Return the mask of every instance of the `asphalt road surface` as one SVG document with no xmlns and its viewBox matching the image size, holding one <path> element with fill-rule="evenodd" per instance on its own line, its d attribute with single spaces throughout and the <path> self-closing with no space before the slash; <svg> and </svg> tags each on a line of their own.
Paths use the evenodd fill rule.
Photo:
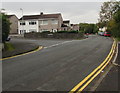
<svg viewBox="0 0 120 93">
<path fill-rule="evenodd" d="M 5 60 L 4 59 L 2 65 L 3 69 L 3 78 L 2 82 L 4 91 L 69 91 L 82 80 L 98 66 L 101 64 L 108 54 L 111 48 L 112 42 L 113 42 L 111 38 L 107 37 L 95 36 L 93 35 L 86 39 L 80 40 L 36 40 L 20 39 L 16 39 L 14 40 L 22 41 L 26 41 L 36 43 L 40 45 L 43 45 L 44 47 L 43 49 L 34 53 Z"/>
</svg>

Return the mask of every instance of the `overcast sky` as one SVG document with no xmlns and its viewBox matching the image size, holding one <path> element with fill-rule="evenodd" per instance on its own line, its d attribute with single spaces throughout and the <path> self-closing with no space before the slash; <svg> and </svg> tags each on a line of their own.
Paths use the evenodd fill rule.
<svg viewBox="0 0 120 93">
<path fill-rule="evenodd" d="M 9 14 L 16 14 L 16 15 L 19 19 L 22 15 L 22 13 L 20 9 L 21 7 L 23 10 L 23 14 L 25 15 L 29 15 L 40 14 L 40 12 L 43 12 L 44 14 L 49 13 L 61 13 L 63 17 L 64 20 L 70 20 L 72 24 L 73 23 L 81 23 L 85 22 L 92 23 L 96 23 L 98 21 L 100 8 L 102 4 L 102 2 L 73 2 L 75 3 L 71 2 L 62 2 L 64 3 L 60 2 L 43 2 L 45 3 L 41 2 L 5 2 L 3 3 L 2 4 L 2 8 L 4 8 L 6 13 Z"/>
</svg>

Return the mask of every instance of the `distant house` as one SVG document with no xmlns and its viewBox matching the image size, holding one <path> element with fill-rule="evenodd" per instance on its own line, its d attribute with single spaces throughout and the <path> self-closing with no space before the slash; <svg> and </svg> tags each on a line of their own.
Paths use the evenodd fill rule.
<svg viewBox="0 0 120 93">
<path fill-rule="evenodd" d="M 70 20 L 67 20 L 63 21 L 63 23 L 61 27 L 62 31 L 69 31 L 70 29 Z"/>
<path fill-rule="evenodd" d="M 60 31 L 61 30 L 61 26 L 63 22 L 63 19 L 61 14 L 60 13 L 56 14 L 43 14 L 43 12 L 42 12 L 38 15 L 26 15 L 19 19 L 18 26 L 19 34 L 22 34 L 32 32 L 39 32 L 48 31 L 53 32 Z"/>
<path fill-rule="evenodd" d="M 101 31 L 105 32 L 107 29 L 107 27 L 102 27 L 104 28 L 99 28 L 99 31 Z"/>
<path fill-rule="evenodd" d="M 69 26 L 70 26 L 70 20 L 64 20 L 63 23 L 64 25 Z"/>
<path fill-rule="evenodd" d="M 10 34 L 18 34 L 18 17 L 17 19 L 16 15 L 7 15 L 8 18 L 11 24 L 10 27 Z"/>
<path fill-rule="evenodd" d="M 71 30 L 78 31 L 79 31 L 79 24 L 71 24 L 70 28 L 71 26 Z"/>
<path fill-rule="evenodd" d="M 63 21 L 63 23 L 61 27 L 63 31 L 79 31 L 79 24 L 70 24 L 70 20 L 65 20 L 67 21 Z"/>
</svg>

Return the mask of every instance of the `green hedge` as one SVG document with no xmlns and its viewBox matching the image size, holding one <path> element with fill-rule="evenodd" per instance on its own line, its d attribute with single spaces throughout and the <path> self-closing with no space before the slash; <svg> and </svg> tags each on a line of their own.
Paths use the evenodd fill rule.
<svg viewBox="0 0 120 93">
<path fill-rule="evenodd" d="M 59 31 L 56 33 L 78 33 L 80 31 Z"/>
<path fill-rule="evenodd" d="M 52 33 L 49 31 L 43 31 L 40 33 Z"/>
<path fill-rule="evenodd" d="M 68 31 L 68 33 L 78 33 L 78 31 Z"/>
<path fill-rule="evenodd" d="M 57 31 L 57 33 L 67 33 L 69 31 Z"/>
</svg>

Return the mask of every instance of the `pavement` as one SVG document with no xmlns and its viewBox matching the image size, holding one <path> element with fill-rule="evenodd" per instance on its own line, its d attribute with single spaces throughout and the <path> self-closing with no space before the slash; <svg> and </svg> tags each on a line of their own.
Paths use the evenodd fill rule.
<svg viewBox="0 0 120 93">
<path fill-rule="evenodd" d="M 120 78 L 119 74 L 120 76 L 120 70 L 119 72 L 120 66 L 113 65 L 112 69 L 111 69 L 104 79 L 102 81 L 96 90 L 97 91 L 101 91 L 103 93 L 120 93 L 119 79 Z M 120 65 L 120 42 L 118 45 L 118 55 L 115 63 L 116 63 Z"/>
<path fill-rule="evenodd" d="M 104 37 L 93 35 L 89 37 L 89 38 L 81 40 L 37 40 L 17 39 L 16 39 L 12 41 L 17 41 L 34 43 L 39 45 L 43 45 L 45 47 L 41 51 L 37 51 L 37 52 L 26 55 L 13 58 L 4 60 L 2 62 L 2 73 L 3 71 L 2 78 L 2 83 L 3 91 L 69 91 L 87 76 L 97 67 L 102 63 L 107 56 L 110 51 L 113 40 L 112 39 L 108 37 Z"/>
<path fill-rule="evenodd" d="M 2 58 L 10 57 L 13 56 L 24 53 L 35 50 L 36 49 L 40 46 L 34 43 L 27 42 L 27 41 L 24 42 L 20 41 L 16 41 L 12 40 L 10 41 L 9 41 L 13 46 L 15 49 L 11 51 L 9 51 L 3 50 L 2 53 Z"/>
</svg>

